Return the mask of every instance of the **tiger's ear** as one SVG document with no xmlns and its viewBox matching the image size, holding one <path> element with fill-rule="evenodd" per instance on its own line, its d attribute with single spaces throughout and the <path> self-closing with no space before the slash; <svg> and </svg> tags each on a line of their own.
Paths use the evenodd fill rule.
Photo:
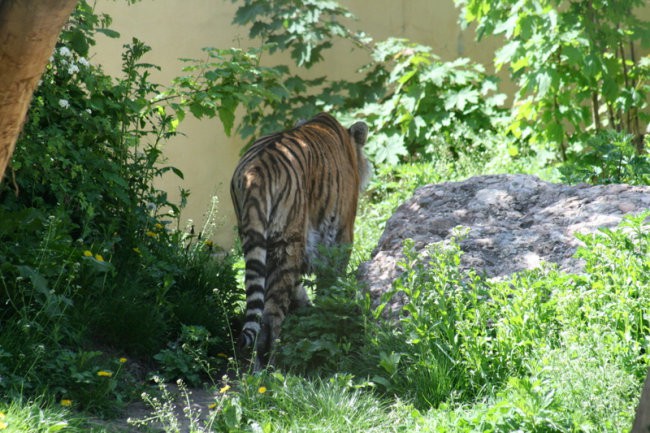
<svg viewBox="0 0 650 433">
<path fill-rule="evenodd" d="M 364 146 L 367 140 L 368 132 L 368 127 L 365 122 L 360 121 L 355 123 L 349 128 L 349 132 L 354 142 L 360 147 Z"/>
</svg>

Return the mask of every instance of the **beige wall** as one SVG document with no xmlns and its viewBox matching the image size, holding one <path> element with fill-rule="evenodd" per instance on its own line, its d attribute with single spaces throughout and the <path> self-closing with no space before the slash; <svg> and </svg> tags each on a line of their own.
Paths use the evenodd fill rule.
<svg viewBox="0 0 650 433">
<path fill-rule="evenodd" d="M 163 67 L 162 71 L 152 78 L 163 85 L 181 73 L 182 64 L 177 58 L 203 58 L 201 48 L 208 46 L 224 48 L 250 44 L 247 38 L 247 29 L 230 24 L 237 6 L 228 0 L 144 0 L 128 7 L 125 1 L 97 0 L 97 9 L 112 16 L 114 29 L 121 33 L 121 40 L 115 40 L 99 37 L 93 62 L 101 63 L 109 73 L 119 73 L 121 46 L 135 36 L 151 46 L 152 51 L 145 60 Z M 217 195 L 220 201 L 219 214 L 221 224 L 213 238 L 218 244 L 228 247 L 232 246 L 234 218 L 228 187 L 242 144 L 236 137 L 226 138 L 218 119 L 197 121 L 188 116 L 178 129 L 186 135 L 175 138 L 166 145 L 166 154 L 170 163 L 183 171 L 186 180 L 180 182 L 170 177 L 160 184 L 174 199 L 180 186 L 191 191 L 189 202 L 183 214 L 183 220 L 192 219 L 198 227 L 202 224 L 212 196 Z M 472 30 L 461 31 L 457 23 L 459 13 L 450 0 L 341 0 L 359 19 L 356 28 L 363 30 L 377 40 L 382 40 L 390 36 L 403 37 L 431 47 L 444 60 L 453 60 L 460 56 L 469 57 L 484 64 L 490 72 L 496 39 L 475 44 Z M 368 61 L 367 55 L 344 44 L 335 47 L 312 74 L 316 76 L 326 74 L 331 78 L 353 78 L 357 68 Z M 643 15 L 650 18 L 650 7 L 646 6 Z"/>
</svg>

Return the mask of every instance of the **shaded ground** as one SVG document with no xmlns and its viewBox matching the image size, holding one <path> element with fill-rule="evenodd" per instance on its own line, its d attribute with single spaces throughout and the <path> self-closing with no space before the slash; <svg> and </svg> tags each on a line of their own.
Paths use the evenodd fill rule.
<svg viewBox="0 0 650 433">
<path fill-rule="evenodd" d="M 172 397 L 173 405 L 162 406 L 169 413 L 169 408 L 173 407 L 174 416 L 164 423 L 168 425 L 176 418 L 179 432 L 190 432 L 191 419 L 203 427 L 210 414 L 210 405 L 214 403 L 217 391 L 198 388 L 191 388 L 187 390 L 189 394 L 183 393 L 176 384 L 165 384 L 166 389 Z M 155 410 L 148 404 L 141 400 L 129 404 L 121 416 L 113 420 L 91 419 L 90 423 L 114 432 L 126 433 L 157 432 L 175 431 L 171 429 L 165 429 L 164 425 L 159 422 L 152 422 L 140 427 L 132 424 L 127 420 L 146 420 L 151 418 Z M 149 394 L 156 397 L 160 403 L 164 405 L 165 399 L 161 397 L 161 392 L 153 388 Z"/>
</svg>

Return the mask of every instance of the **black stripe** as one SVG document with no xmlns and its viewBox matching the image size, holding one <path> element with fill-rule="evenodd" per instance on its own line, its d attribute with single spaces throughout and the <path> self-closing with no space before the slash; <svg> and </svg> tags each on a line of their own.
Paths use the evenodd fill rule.
<svg viewBox="0 0 650 433">
<path fill-rule="evenodd" d="M 259 276 L 265 276 L 266 274 L 266 263 L 256 259 L 248 259 L 245 264 L 247 272 L 248 271 L 250 271 L 255 273 Z"/>
<path fill-rule="evenodd" d="M 255 340 L 257 335 L 256 332 L 251 329 L 244 329 L 240 335 L 239 344 L 239 345 L 243 347 L 247 347 L 252 346 L 252 345 Z M 242 345 L 242 341 L 243 339 L 243 343 Z"/>
<path fill-rule="evenodd" d="M 264 278 L 265 276 L 266 275 L 261 275 L 257 272 L 255 271 L 251 271 L 247 270 L 245 273 L 245 280 L 247 281 L 251 279 L 259 278 L 260 277 Z"/>
<path fill-rule="evenodd" d="M 249 313 L 247 313 L 245 317 L 245 322 L 248 323 L 258 323 L 261 316 L 261 314 Z"/>
<path fill-rule="evenodd" d="M 245 256 L 249 252 L 254 248 L 259 246 L 263 247 L 266 243 L 266 238 L 264 234 L 260 232 L 253 228 L 246 227 L 242 234 L 244 239 L 242 247 Z"/>
<path fill-rule="evenodd" d="M 246 296 L 247 298 L 252 295 L 256 293 L 264 293 L 264 289 L 261 285 L 255 284 L 246 288 Z"/>
</svg>

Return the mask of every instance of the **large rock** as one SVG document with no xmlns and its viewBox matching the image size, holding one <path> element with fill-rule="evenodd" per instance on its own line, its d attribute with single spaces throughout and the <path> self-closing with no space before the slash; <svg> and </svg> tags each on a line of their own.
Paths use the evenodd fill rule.
<svg viewBox="0 0 650 433">
<path fill-rule="evenodd" d="M 580 271 L 580 261 L 572 257 L 579 243 L 574 234 L 595 232 L 599 227 L 615 227 L 625 214 L 639 212 L 650 208 L 650 188 L 626 185 L 574 186 L 549 183 L 529 175 L 494 175 L 473 177 L 465 181 L 424 186 L 418 189 L 412 198 L 398 208 L 390 219 L 370 261 L 360 265 L 360 276 L 370 291 L 375 303 L 401 272 L 397 265 L 402 257 L 403 241 L 408 238 L 414 239 L 416 251 L 423 250 L 427 245 L 450 238 L 456 225 L 469 228 L 468 236 L 459 244 L 464 252 L 461 262 L 462 268 L 473 268 L 489 277 L 503 277 L 518 271 L 535 268 L 543 262 L 555 262 L 563 270 Z M 392 310 L 398 309 L 400 305 L 392 305 Z"/>
</svg>

